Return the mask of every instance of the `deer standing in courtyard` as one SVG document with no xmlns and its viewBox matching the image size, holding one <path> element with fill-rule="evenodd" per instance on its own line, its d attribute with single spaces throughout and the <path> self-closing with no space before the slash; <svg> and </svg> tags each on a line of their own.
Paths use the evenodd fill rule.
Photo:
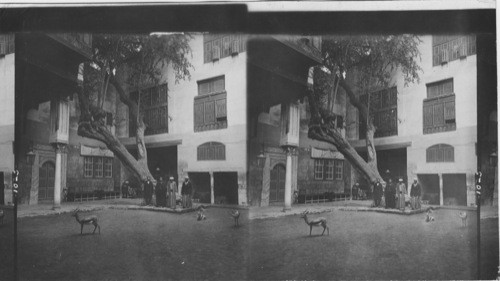
<svg viewBox="0 0 500 281">
<path fill-rule="evenodd" d="M 467 226 L 467 212 L 463 211 L 465 212 L 459 212 L 458 215 L 461 219 L 462 221 L 462 226 L 465 227 Z"/>
<path fill-rule="evenodd" d="M 235 209 L 229 212 L 229 214 L 233 217 L 235 224 L 235 226 L 239 226 L 239 222 L 240 212 L 237 210 Z"/>
<path fill-rule="evenodd" d="M 300 217 L 303 218 L 306 224 L 309 225 L 310 229 L 310 237 L 311 235 L 313 226 L 314 227 L 323 227 L 323 231 L 321 235 L 323 235 L 326 229 L 329 236 L 329 229 L 327 225 L 327 220 L 323 217 L 313 218 L 315 219 L 309 220 L 308 216 L 306 215 L 310 212 L 307 210 L 303 212 Z"/>
<path fill-rule="evenodd" d="M 81 210 L 77 209 L 72 213 L 72 216 L 76 218 L 76 220 L 81 226 L 81 234 L 83 234 L 83 228 L 84 224 L 92 224 L 94 225 L 94 229 L 92 233 L 94 234 L 97 228 L 99 228 L 99 235 L 100 233 L 100 227 L 98 223 L 98 217 L 95 215 L 86 216 L 82 217 L 79 213 L 80 211 Z"/>
</svg>

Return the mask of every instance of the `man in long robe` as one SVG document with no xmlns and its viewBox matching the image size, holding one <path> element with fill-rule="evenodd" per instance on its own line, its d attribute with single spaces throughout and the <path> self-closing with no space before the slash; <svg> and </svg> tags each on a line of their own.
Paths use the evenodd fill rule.
<svg viewBox="0 0 500 281">
<path fill-rule="evenodd" d="M 404 211 L 406 202 L 405 201 L 405 197 L 407 193 L 406 187 L 404 183 L 402 178 L 400 178 L 397 187 L 397 201 L 396 208 L 401 209 L 399 210 Z"/>
<path fill-rule="evenodd" d="M 156 196 L 157 206 L 164 207 L 166 206 L 166 184 L 162 177 L 160 177 L 156 188 Z"/>
<path fill-rule="evenodd" d="M 168 189 L 168 203 L 169 207 L 175 209 L 176 207 L 176 200 L 178 191 L 177 189 L 177 185 L 174 179 L 174 177 L 170 177 L 168 183 L 167 187 Z"/>
<path fill-rule="evenodd" d="M 388 182 L 385 191 L 386 208 L 395 208 L 395 187 L 393 182 L 392 179 L 388 179 Z"/>
<path fill-rule="evenodd" d="M 412 209 L 420 209 L 421 207 L 420 199 L 421 193 L 421 187 L 416 178 L 415 178 L 413 183 L 410 188 L 411 204 Z"/>
<path fill-rule="evenodd" d="M 153 188 L 153 184 L 149 177 L 148 177 L 144 184 L 144 195 L 145 205 L 151 205 L 152 201 Z"/>
<path fill-rule="evenodd" d="M 383 188 L 379 180 L 377 180 L 374 184 L 374 192 L 373 190 L 374 203 L 375 207 L 380 207 L 382 197 L 383 193 Z"/>
<path fill-rule="evenodd" d="M 192 203 L 191 198 L 193 192 L 193 188 L 191 183 L 189 179 L 189 177 L 186 177 L 184 182 L 182 186 L 181 195 L 182 193 L 182 202 L 183 208 L 190 208 L 192 207 Z"/>
</svg>

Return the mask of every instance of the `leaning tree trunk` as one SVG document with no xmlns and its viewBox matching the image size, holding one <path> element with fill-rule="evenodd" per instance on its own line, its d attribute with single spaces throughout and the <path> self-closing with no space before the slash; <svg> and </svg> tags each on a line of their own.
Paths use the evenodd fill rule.
<svg viewBox="0 0 500 281">
<path fill-rule="evenodd" d="M 378 180 L 383 181 L 378 171 L 376 163 L 376 153 L 373 140 L 375 129 L 372 119 L 368 118 L 367 127 L 367 147 L 368 161 L 365 161 L 357 152 L 342 134 L 340 130 L 337 129 L 333 123 L 327 121 L 329 116 L 322 116 L 319 104 L 319 99 L 316 99 L 314 93 L 314 86 L 308 92 L 308 98 L 311 114 L 308 136 L 313 139 L 329 143 L 333 145 L 339 150 L 354 168 L 358 170 L 365 179 L 372 183 Z M 350 102 L 359 110 L 362 119 L 368 116 L 368 110 L 364 104 L 357 98 L 343 78 L 339 78 L 338 85 L 342 87 L 350 98 Z"/>
<path fill-rule="evenodd" d="M 133 156 L 115 135 L 110 132 L 104 121 L 105 114 L 101 108 L 90 103 L 81 88 L 78 92 L 81 114 L 77 133 L 81 136 L 101 141 L 112 151 L 125 167 L 139 180 L 144 181 L 148 178 L 154 180 L 147 164 L 147 154 L 144 139 L 144 135 L 145 125 L 141 116 L 136 119 L 138 124 L 138 129 L 136 140 L 137 140 L 138 156 L 136 160 Z M 114 76 L 110 76 L 109 81 L 115 88 L 119 94 L 120 98 L 129 108 L 130 115 L 135 117 L 139 112 L 137 104 L 130 99 Z"/>
</svg>

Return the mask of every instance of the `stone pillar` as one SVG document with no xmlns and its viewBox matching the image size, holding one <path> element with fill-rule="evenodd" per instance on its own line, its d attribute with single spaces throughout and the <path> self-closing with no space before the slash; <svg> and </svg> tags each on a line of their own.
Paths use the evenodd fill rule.
<svg viewBox="0 0 500 281">
<path fill-rule="evenodd" d="M 65 162 L 66 158 L 62 156 L 66 151 L 66 146 L 69 141 L 69 104 L 67 100 L 51 100 L 50 130 L 49 141 L 54 147 L 56 152 L 55 178 L 54 191 L 54 203 L 53 208 L 56 209 L 60 208 L 62 188 L 63 188 L 66 182 L 65 178 L 66 174 L 66 167 Z"/>
<path fill-rule="evenodd" d="M 300 128 L 300 111 L 297 103 L 281 104 L 281 129 L 280 146 L 286 151 L 286 169 L 284 206 L 283 211 L 291 210 L 292 186 L 297 184 L 292 184 L 293 174 L 297 172 L 292 172 L 293 167 L 292 158 L 295 149 L 299 146 Z"/>
<path fill-rule="evenodd" d="M 214 177 L 213 172 L 209 172 L 210 176 L 210 188 L 211 204 L 214 204 L 215 203 L 214 194 Z"/>
<path fill-rule="evenodd" d="M 442 206 L 444 205 L 443 188 L 443 181 L 442 174 L 438 174 L 439 180 L 439 191 L 440 201 L 440 205 Z"/>
<path fill-rule="evenodd" d="M 66 145 L 58 143 L 56 144 L 54 144 L 54 145 L 56 152 L 55 174 L 54 193 L 54 198 L 53 209 L 59 209 L 61 204 L 62 182 L 63 182 L 62 175 L 63 173 L 62 168 L 63 170 L 62 163 L 63 154 L 65 151 L 65 147 Z"/>
<path fill-rule="evenodd" d="M 292 179 L 292 153 L 293 149 L 292 147 L 288 147 L 284 150 L 286 150 L 286 174 L 285 179 L 284 206 L 283 211 L 286 211 L 291 210 L 291 201 Z"/>
</svg>

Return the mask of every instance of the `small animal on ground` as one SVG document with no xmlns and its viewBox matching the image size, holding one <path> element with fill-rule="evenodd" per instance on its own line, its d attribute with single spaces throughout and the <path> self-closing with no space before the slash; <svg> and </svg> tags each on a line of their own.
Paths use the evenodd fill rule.
<svg viewBox="0 0 500 281">
<path fill-rule="evenodd" d="M 467 225 L 467 212 L 463 211 L 465 212 L 459 212 L 458 215 L 461 219 L 462 221 L 462 226 L 466 227 Z"/>
<path fill-rule="evenodd" d="M 3 209 L 2 211 L 0 208 L 0 221 L 3 226 L 4 214 Z"/>
<path fill-rule="evenodd" d="M 235 226 L 239 226 L 239 222 L 240 212 L 238 210 L 234 209 L 229 212 L 231 216 L 232 217 L 233 217 L 235 224 Z"/>
<path fill-rule="evenodd" d="M 207 218 L 205 214 L 205 206 L 201 205 L 195 208 L 196 211 L 197 209 L 197 221 L 206 220 Z"/>
<path fill-rule="evenodd" d="M 307 215 L 310 212 L 307 210 L 303 212 L 300 217 L 303 218 L 306 224 L 309 225 L 310 229 L 310 237 L 311 235 L 313 226 L 314 227 L 323 227 L 323 231 L 321 235 L 323 235 L 326 229 L 329 236 L 329 229 L 327 225 L 327 221 L 326 218 L 322 217 L 315 218 L 311 220 L 310 221 Z"/>
<path fill-rule="evenodd" d="M 430 215 L 432 213 L 432 209 L 429 208 L 427 211 L 427 213 L 425 221 L 428 222 L 434 221 L 435 219 L 434 217 Z"/>
<path fill-rule="evenodd" d="M 94 225 L 94 229 L 92 233 L 94 234 L 97 228 L 99 228 L 99 235 L 100 233 L 100 227 L 98 223 L 98 217 L 95 215 L 84 216 L 80 216 L 80 211 L 79 209 L 75 209 L 77 210 L 73 211 L 72 216 L 76 218 L 76 220 L 81 226 L 81 234 L 83 234 L 83 226 L 86 224 L 90 224 Z"/>
</svg>

